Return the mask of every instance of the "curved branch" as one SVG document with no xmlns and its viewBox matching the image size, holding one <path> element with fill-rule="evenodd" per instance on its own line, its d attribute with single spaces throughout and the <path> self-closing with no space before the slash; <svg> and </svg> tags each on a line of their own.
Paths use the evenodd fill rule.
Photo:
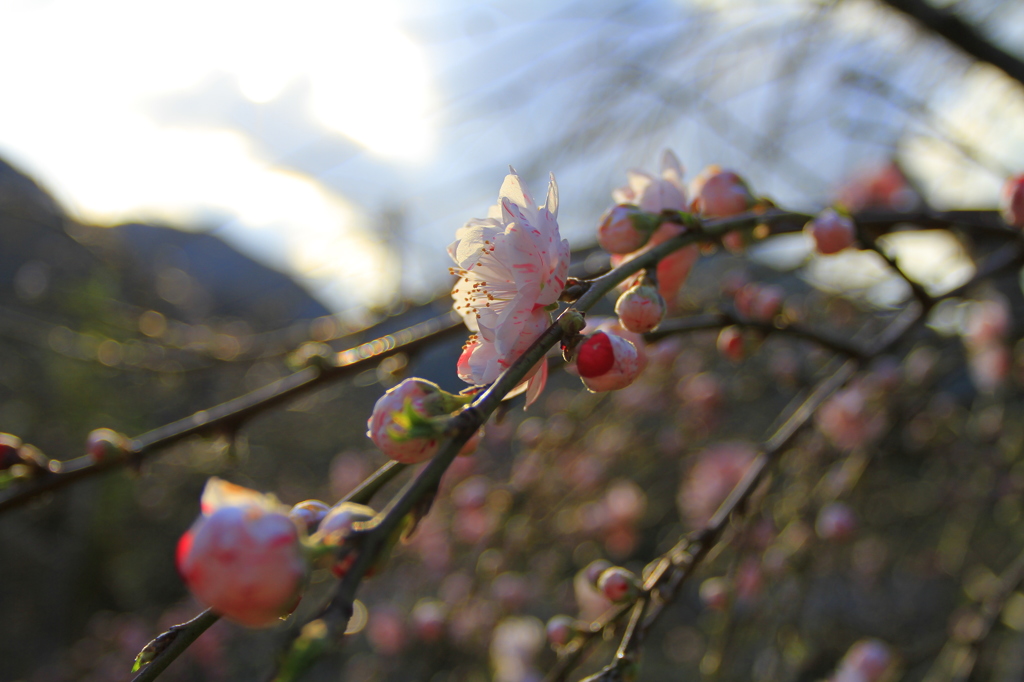
<svg viewBox="0 0 1024 682">
<path fill-rule="evenodd" d="M 1000 69 L 1010 77 L 1024 84 L 1024 61 L 1000 48 L 981 34 L 979 30 L 953 13 L 933 6 L 924 0 L 881 0 L 882 3 L 910 17 L 921 27 L 943 38 L 966 54 L 980 61 L 986 62 Z"/>
</svg>

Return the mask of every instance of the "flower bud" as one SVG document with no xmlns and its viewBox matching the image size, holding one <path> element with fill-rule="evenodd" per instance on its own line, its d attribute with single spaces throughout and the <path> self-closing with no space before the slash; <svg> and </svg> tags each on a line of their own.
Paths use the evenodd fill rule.
<svg viewBox="0 0 1024 682">
<path fill-rule="evenodd" d="M 17 464 L 23 463 L 18 451 L 22 444 L 21 438 L 5 433 L 0 433 L 0 471 L 3 471 Z"/>
<path fill-rule="evenodd" d="M 577 369 L 584 384 L 591 392 L 598 392 L 621 389 L 632 383 L 643 369 L 637 348 L 633 343 L 615 334 L 597 331 L 582 342 L 577 350 Z"/>
<path fill-rule="evenodd" d="M 130 451 L 130 445 L 128 440 L 124 435 L 107 428 L 94 429 L 88 436 L 86 448 L 87 452 L 94 462 L 114 461 L 126 457 Z"/>
<path fill-rule="evenodd" d="M 710 218 L 725 218 L 742 213 L 754 205 L 755 201 L 747 183 L 737 174 L 714 165 L 708 167 L 695 178 L 691 187 L 694 211 Z"/>
<path fill-rule="evenodd" d="M 424 598 L 417 602 L 411 613 L 411 619 L 415 636 L 423 642 L 432 643 L 438 641 L 444 634 L 447 617 L 447 606 L 440 600 Z"/>
<path fill-rule="evenodd" d="M 741 330 L 736 326 L 732 325 L 726 327 L 721 330 L 717 339 L 717 349 L 722 356 L 731 362 L 741 362 L 744 356 L 744 342 Z"/>
<path fill-rule="evenodd" d="M 857 518 L 853 510 L 847 505 L 841 502 L 834 502 L 825 506 L 819 511 L 815 525 L 815 530 L 820 539 L 837 542 L 843 542 L 850 539 L 857 530 Z"/>
<path fill-rule="evenodd" d="M 840 662 L 835 675 L 831 678 L 833 682 L 876 682 L 882 678 L 893 662 L 893 657 L 891 649 L 881 641 L 874 639 L 865 639 L 859 641 L 852 646 Z"/>
<path fill-rule="evenodd" d="M 699 589 L 699 596 L 701 601 L 707 608 L 717 611 L 723 611 L 727 610 L 729 602 L 729 585 L 727 579 L 720 577 L 713 577 L 703 581 Z"/>
<path fill-rule="evenodd" d="M 639 583 L 636 576 L 630 571 L 621 567 L 613 567 L 604 571 L 598 579 L 598 589 L 607 598 L 613 602 L 620 602 L 636 596 L 639 591 Z"/>
<path fill-rule="evenodd" d="M 620 324 L 627 330 L 637 333 L 645 333 L 656 329 L 663 319 L 667 311 L 665 301 L 655 287 L 648 285 L 636 285 L 620 295 L 616 303 L 615 311 L 619 318 Z"/>
<path fill-rule="evenodd" d="M 376 515 L 376 511 L 365 505 L 349 502 L 341 502 L 330 510 L 319 523 L 318 530 L 310 539 L 312 544 L 340 549 L 352 534 L 353 524 L 370 520 Z M 339 578 L 345 575 L 354 563 L 356 556 L 354 552 L 349 552 L 336 561 L 332 561 L 331 570 Z"/>
<path fill-rule="evenodd" d="M 1008 225 L 1018 228 L 1024 228 L 1024 173 L 1008 179 L 1003 188 L 1001 196 L 1001 214 Z"/>
<path fill-rule="evenodd" d="M 814 240 L 817 252 L 824 255 L 834 254 L 854 244 L 856 234 L 855 226 L 851 218 L 839 214 L 831 208 L 824 211 L 811 221 L 807 223 L 804 229 Z"/>
<path fill-rule="evenodd" d="M 288 515 L 298 522 L 301 527 L 309 534 L 316 531 L 320 523 L 330 510 L 330 506 L 319 500 L 306 500 L 293 506 Z"/>
<path fill-rule="evenodd" d="M 574 619 L 566 615 L 556 615 L 547 621 L 546 632 L 549 643 L 555 648 L 564 646 L 572 639 L 575 634 Z"/>
<path fill-rule="evenodd" d="M 646 215 L 636 206 L 625 204 L 620 204 L 608 209 L 602 216 L 598 227 L 597 236 L 598 244 L 607 252 L 617 254 L 626 254 L 642 248 L 647 242 L 651 234 L 650 230 L 642 229 L 642 224 L 638 228 L 638 218 Z"/>
<path fill-rule="evenodd" d="M 765 322 L 771 321 L 781 310 L 785 292 L 778 286 L 763 286 L 755 283 L 751 283 L 744 286 L 736 292 L 734 301 L 737 311 L 743 316 L 750 319 Z"/>
<path fill-rule="evenodd" d="M 440 389 L 436 384 L 422 379 L 411 378 L 405 380 L 385 393 L 376 403 L 368 423 L 368 436 L 391 459 L 408 464 L 421 462 L 433 456 L 438 449 L 441 433 L 434 430 L 430 418 L 453 412 L 458 406 L 458 399 Z"/>
<path fill-rule="evenodd" d="M 299 528 L 275 499 L 212 477 L 203 493 L 203 514 L 181 538 L 177 548 L 177 566 L 190 591 L 201 601 L 228 619 L 249 627 L 268 626 L 291 611 L 297 603 L 308 569 L 301 545 Z"/>
</svg>

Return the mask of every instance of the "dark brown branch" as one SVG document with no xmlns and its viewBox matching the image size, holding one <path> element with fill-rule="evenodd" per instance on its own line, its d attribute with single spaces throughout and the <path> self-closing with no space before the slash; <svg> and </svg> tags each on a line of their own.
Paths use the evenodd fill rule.
<svg viewBox="0 0 1024 682">
<path fill-rule="evenodd" d="M 441 339 L 462 335 L 464 331 L 462 320 L 455 313 L 449 313 L 344 351 L 329 359 L 322 367 L 310 366 L 257 390 L 133 438 L 130 453 L 124 458 L 96 462 L 86 456 L 62 462 L 53 462 L 52 472 L 0 494 L 0 512 L 22 505 L 39 496 L 92 476 L 129 465 L 138 466 L 156 452 L 189 437 L 233 433 L 252 418 L 271 408 L 332 382 L 351 377 L 385 358 L 400 353 L 413 353 Z"/>
<path fill-rule="evenodd" d="M 986 62 L 998 68 L 1012 78 L 1024 85 L 1024 61 L 998 47 L 988 39 L 976 28 L 962 19 L 952 12 L 935 7 L 924 0 L 881 0 L 882 3 L 910 17 L 921 27 L 943 38 L 966 54 L 980 61 Z"/>
</svg>

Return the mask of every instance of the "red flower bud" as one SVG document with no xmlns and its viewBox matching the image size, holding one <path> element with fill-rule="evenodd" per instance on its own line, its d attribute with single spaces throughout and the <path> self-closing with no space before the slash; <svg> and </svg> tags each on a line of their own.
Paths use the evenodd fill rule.
<svg viewBox="0 0 1024 682">
<path fill-rule="evenodd" d="M 817 252 L 824 255 L 834 254 L 854 244 L 856 233 L 854 224 L 851 218 L 838 214 L 834 209 L 827 209 L 805 225 L 805 232 L 813 238 Z"/>
</svg>

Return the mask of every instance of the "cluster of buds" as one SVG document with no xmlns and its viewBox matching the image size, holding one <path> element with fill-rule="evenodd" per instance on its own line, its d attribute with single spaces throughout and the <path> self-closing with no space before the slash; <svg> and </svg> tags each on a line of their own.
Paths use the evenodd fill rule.
<svg viewBox="0 0 1024 682">
<path fill-rule="evenodd" d="M 421 462 L 435 456 L 446 426 L 447 416 L 468 402 L 468 398 L 448 393 L 430 381 L 410 377 L 385 393 L 376 403 L 368 423 L 368 435 L 384 454 L 396 461 L 408 464 Z"/>
<path fill-rule="evenodd" d="M 274 497 L 212 477 L 206 484 L 201 497 L 201 514 L 179 541 L 176 559 L 178 570 L 190 591 L 203 603 L 229 620 L 250 627 L 267 627 L 287 615 L 297 606 L 312 566 L 328 568 L 338 577 L 345 575 L 357 557 L 357 547 L 353 540 L 357 523 L 369 521 L 377 514 L 371 507 L 344 501 L 332 507 L 319 500 L 307 500 L 289 508 Z"/>
</svg>

